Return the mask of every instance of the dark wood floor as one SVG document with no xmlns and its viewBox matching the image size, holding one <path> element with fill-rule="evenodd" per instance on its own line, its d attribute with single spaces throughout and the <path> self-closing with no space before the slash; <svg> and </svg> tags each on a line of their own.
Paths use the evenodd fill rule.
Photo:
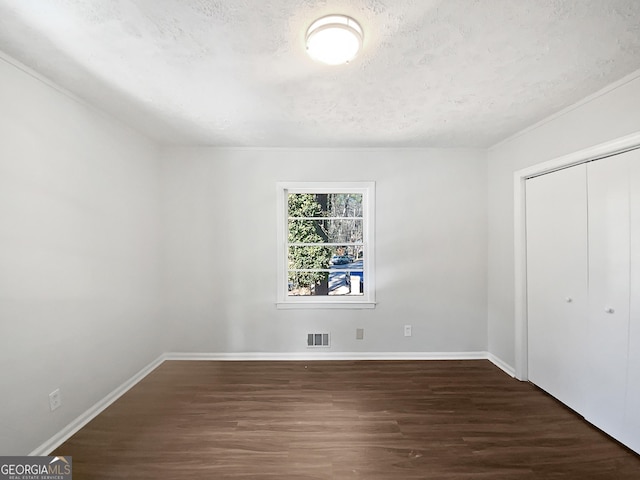
<svg viewBox="0 0 640 480">
<path fill-rule="evenodd" d="M 640 480 L 640 457 L 604 435 L 561 404 L 532 385 L 514 380 L 487 361 L 239 362 L 169 361 L 162 365 L 53 453 L 73 456 L 74 479 L 353 479 L 462 479 L 577 479 Z"/>
</svg>

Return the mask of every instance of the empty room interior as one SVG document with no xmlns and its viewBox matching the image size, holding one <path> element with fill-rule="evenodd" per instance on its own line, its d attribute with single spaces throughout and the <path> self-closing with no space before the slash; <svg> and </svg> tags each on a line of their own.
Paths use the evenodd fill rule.
<svg viewBox="0 0 640 480">
<path fill-rule="evenodd" d="M 640 3 L 636 0 L 351 0 L 345 1 L 251 0 L 0 0 L 0 456 L 68 457 L 75 478 L 396 479 L 640 479 Z"/>
</svg>

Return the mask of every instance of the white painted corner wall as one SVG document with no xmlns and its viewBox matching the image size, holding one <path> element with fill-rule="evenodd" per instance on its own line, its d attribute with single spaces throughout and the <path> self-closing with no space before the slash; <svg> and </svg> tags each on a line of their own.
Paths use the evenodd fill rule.
<svg viewBox="0 0 640 480">
<path fill-rule="evenodd" d="M 0 55 L 0 257 L 0 428 L 0 455 L 20 455 L 28 453 L 64 427 L 163 351 L 159 333 L 159 196 L 157 147 L 146 139 L 51 85 L 34 73 Z M 50 412 L 48 394 L 60 387 L 63 407 Z"/>
<path fill-rule="evenodd" d="M 521 205 L 514 205 L 514 172 L 563 157 L 605 143 L 640 132 L 640 72 L 636 72 L 617 84 L 589 98 L 577 105 L 489 149 L 488 154 L 488 337 L 488 351 L 514 368 L 516 364 L 515 344 L 521 337 L 521 332 L 516 332 L 516 305 L 514 247 L 514 208 L 521 208 Z"/>
</svg>

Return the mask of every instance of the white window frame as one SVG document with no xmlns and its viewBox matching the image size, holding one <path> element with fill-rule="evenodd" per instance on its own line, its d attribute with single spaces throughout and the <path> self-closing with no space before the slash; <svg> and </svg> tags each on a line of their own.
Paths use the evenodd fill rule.
<svg viewBox="0 0 640 480">
<path fill-rule="evenodd" d="M 311 309 L 318 308 L 359 309 L 375 308 L 375 216 L 375 182 L 277 182 L 277 308 L 307 308 Z M 363 242 L 365 246 L 364 250 L 363 261 L 364 282 L 362 295 L 318 296 L 288 296 L 288 276 L 287 272 L 288 246 L 288 197 L 289 193 L 328 193 L 357 193 L 363 195 Z"/>
</svg>

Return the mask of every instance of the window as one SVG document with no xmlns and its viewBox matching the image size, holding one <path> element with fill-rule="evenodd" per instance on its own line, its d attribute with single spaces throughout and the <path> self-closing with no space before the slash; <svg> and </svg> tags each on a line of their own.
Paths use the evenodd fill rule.
<svg viewBox="0 0 640 480">
<path fill-rule="evenodd" d="M 277 187 L 278 195 L 278 300 L 278 308 L 371 308 L 375 307 L 374 270 L 374 183 L 323 182 L 319 183 L 279 183 Z"/>
</svg>

